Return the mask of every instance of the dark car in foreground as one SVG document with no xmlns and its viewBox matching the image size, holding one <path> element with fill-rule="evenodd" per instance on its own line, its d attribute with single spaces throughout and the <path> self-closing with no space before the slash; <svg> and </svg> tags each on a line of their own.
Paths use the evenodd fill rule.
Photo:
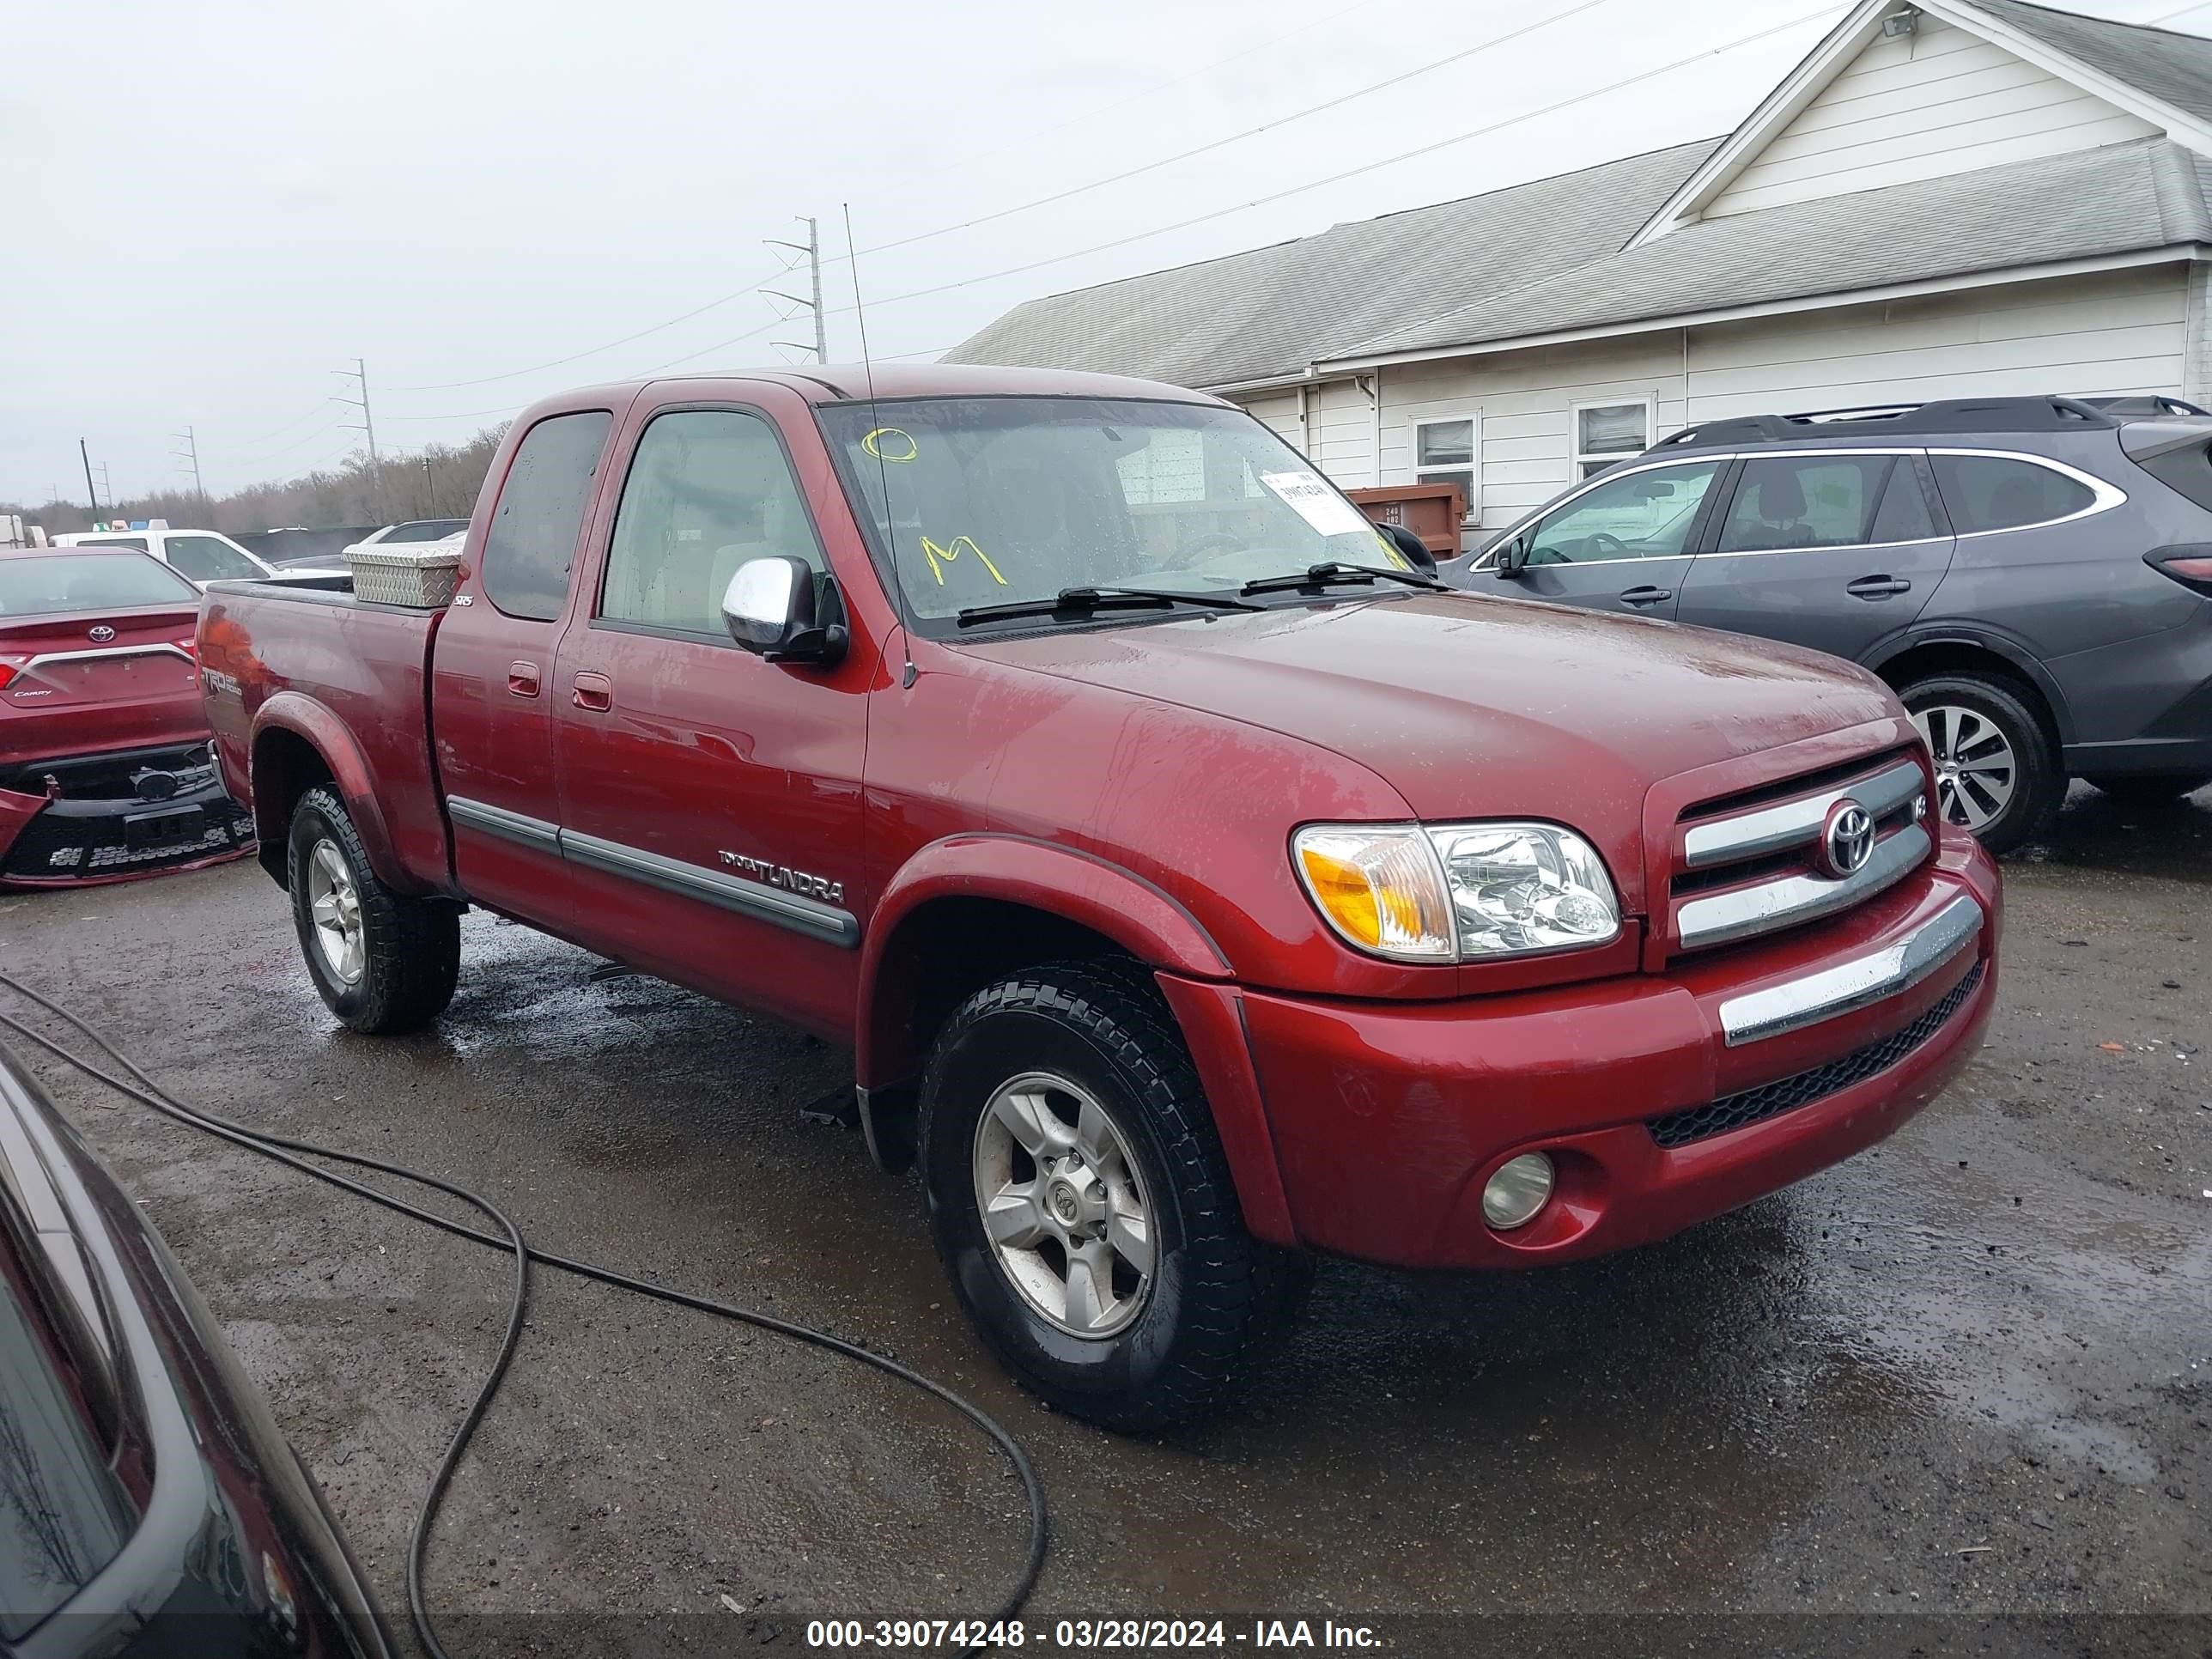
<svg viewBox="0 0 2212 1659">
<path fill-rule="evenodd" d="M 15 1056 L 0 1047 L 0 1655 L 10 1659 L 122 1659 L 154 1655 L 227 1659 L 294 1655 L 385 1659 L 392 1647 L 319 1494 L 163 1243 Z"/>
<path fill-rule="evenodd" d="M 252 820 L 227 797 L 213 763 L 198 683 L 194 640 L 199 590 L 149 555 L 129 549 L 61 548 L 0 552 L 0 888 L 84 884 L 125 879 L 238 856 L 252 848 Z"/>
<path fill-rule="evenodd" d="M 1826 650 L 1873 669 L 1899 692 L 1936 759 L 1942 815 L 2001 852 L 2035 834 L 2076 775 L 2129 802 L 2171 800 L 2212 781 L 2212 420 L 2174 399 L 2000 398 L 1713 421 L 1686 428 L 1573 489 L 1494 538 L 1457 570 L 1482 590 L 1711 626 Z"/>
</svg>

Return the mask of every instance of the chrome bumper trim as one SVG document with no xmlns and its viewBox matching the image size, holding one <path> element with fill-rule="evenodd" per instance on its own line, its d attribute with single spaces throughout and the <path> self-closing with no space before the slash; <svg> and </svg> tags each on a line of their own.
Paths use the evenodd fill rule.
<svg viewBox="0 0 2212 1659">
<path fill-rule="evenodd" d="M 1908 761 L 1843 787 L 1784 802 L 1735 817 L 1694 825 L 1686 832 L 1684 863 L 1692 870 L 1746 860 L 1818 841 L 1829 811 L 1838 800 L 1851 798 L 1877 821 L 1903 805 L 1925 789 L 1925 775 L 1917 763 Z"/>
<path fill-rule="evenodd" d="M 1905 877 L 1927 858 L 1933 843 L 1923 823 L 1910 823 L 1877 843 L 1867 863 L 1853 874 L 1839 880 L 1802 875 L 1685 901 L 1675 910 L 1675 928 L 1680 948 L 1688 951 L 1746 939 L 1808 921 L 1861 902 Z"/>
<path fill-rule="evenodd" d="M 1718 1010 L 1726 1045 L 1735 1047 L 1798 1030 L 1872 1005 L 1911 988 L 1939 970 L 1979 937 L 1984 913 L 1974 896 L 1961 894 L 1907 938 L 1876 952 L 1789 982 L 1729 1000 Z"/>
</svg>

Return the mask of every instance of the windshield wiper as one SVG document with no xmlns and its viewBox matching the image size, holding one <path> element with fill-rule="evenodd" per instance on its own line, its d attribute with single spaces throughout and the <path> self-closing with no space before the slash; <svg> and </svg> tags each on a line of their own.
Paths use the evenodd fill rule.
<svg viewBox="0 0 2212 1659">
<path fill-rule="evenodd" d="M 1063 588 L 1050 599 L 1041 599 L 966 608 L 957 613 L 956 621 L 962 627 L 994 620 L 1045 615 L 1068 614 L 1087 615 L 1103 610 L 1164 610 L 1177 605 L 1191 605 L 1208 609 L 1251 611 L 1263 608 L 1231 595 L 1111 586 L 1085 586 Z"/>
<path fill-rule="evenodd" d="M 1428 590 L 1456 592 L 1448 584 L 1421 573 L 1340 562 L 1326 562 L 1310 566 L 1304 573 L 1259 579 L 1245 582 L 1237 592 L 1246 595 L 1346 582 L 1370 583 L 1378 578 Z"/>
</svg>

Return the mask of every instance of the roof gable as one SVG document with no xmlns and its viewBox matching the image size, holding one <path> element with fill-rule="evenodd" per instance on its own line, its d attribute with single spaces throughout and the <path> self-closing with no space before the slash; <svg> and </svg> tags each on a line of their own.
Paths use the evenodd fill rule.
<svg viewBox="0 0 2212 1659">
<path fill-rule="evenodd" d="M 1639 247 L 1705 218 L 1761 209 L 2160 134 L 2212 154 L 2212 41 L 2090 18 L 2013 0 L 1862 0 L 1711 155 L 1631 240 Z M 1887 35 L 1903 19 L 1910 33 Z"/>
</svg>

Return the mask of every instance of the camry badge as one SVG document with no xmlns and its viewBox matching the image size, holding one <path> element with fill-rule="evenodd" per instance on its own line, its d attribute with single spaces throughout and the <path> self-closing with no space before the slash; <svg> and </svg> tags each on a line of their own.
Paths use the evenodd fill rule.
<svg viewBox="0 0 2212 1659">
<path fill-rule="evenodd" d="M 1819 860 L 1824 873 L 1838 880 L 1853 875 L 1866 866 L 1873 852 L 1875 826 L 1871 817 L 1857 801 L 1846 797 L 1837 801 L 1826 813 L 1819 848 Z"/>
<path fill-rule="evenodd" d="M 116 636 L 116 631 L 112 627 L 103 624 L 94 626 L 89 629 L 88 636 L 94 643 L 106 643 L 113 641 Z"/>
</svg>

